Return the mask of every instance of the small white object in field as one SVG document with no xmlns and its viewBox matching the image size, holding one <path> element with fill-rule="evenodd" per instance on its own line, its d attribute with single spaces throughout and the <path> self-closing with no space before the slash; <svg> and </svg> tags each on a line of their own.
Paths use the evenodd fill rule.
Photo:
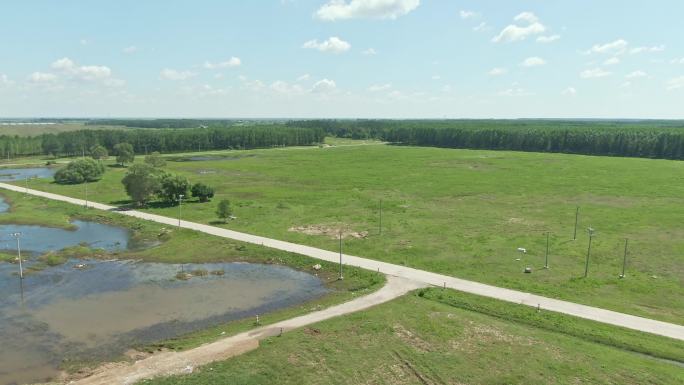
<svg viewBox="0 0 684 385">
<path fill-rule="evenodd" d="M 526 253 L 526 251 L 527 253 L 526 248 L 519 247 L 518 246 L 517 251 L 524 253 Z"/>
<path fill-rule="evenodd" d="M 319 264 L 317 264 L 313 266 L 313 269 L 315 270 L 319 270 L 323 267 Z"/>
</svg>

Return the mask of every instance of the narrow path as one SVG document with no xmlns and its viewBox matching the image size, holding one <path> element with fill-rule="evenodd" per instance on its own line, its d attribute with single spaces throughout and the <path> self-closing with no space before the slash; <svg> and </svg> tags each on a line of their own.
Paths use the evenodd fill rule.
<svg viewBox="0 0 684 385">
<path fill-rule="evenodd" d="M 343 263 L 349 265 L 383 273 L 387 275 L 404 278 L 425 284 L 450 288 L 465 292 L 552 311 L 622 327 L 673 338 L 684 341 L 684 326 L 574 303 L 480 283 L 379 261 L 343 254 Z M 191 229 L 213 235 L 309 256 L 313 258 L 334 262 L 340 261 L 338 253 L 307 246 L 249 234 L 188 221 L 181 221 L 181 227 Z M 89 202 L 89 207 L 117 212 L 121 214 L 178 227 L 178 219 L 133 210 L 129 211 L 117 211 L 117 207 Z M 0 188 L 84 206 L 85 200 L 20 187 L 0 182 Z"/>
<path fill-rule="evenodd" d="M 351 301 L 325 309 L 235 335 L 182 352 L 169 352 L 159 353 L 131 364 L 126 363 L 108 364 L 95 371 L 91 376 L 71 383 L 77 385 L 129 385 L 145 379 L 157 377 L 192 373 L 195 368 L 213 362 L 227 359 L 258 348 L 260 340 L 334 317 L 359 311 L 391 300 L 403 295 L 412 290 L 425 286 L 417 282 L 395 277 L 388 277 L 387 284 L 378 291 Z"/>
</svg>

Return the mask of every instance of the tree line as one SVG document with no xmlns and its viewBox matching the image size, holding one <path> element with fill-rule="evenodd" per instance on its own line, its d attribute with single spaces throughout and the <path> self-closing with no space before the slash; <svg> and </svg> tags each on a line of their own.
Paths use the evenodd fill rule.
<svg viewBox="0 0 684 385">
<path fill-rule="evenodd" d="M 88 155 L 91 148 L 101 146 L 113 153 L 118 143 L 130 143 L 136 153 L 147 154 L 155 151 L 165 153 L 171 152 L 260 148 L 283 146 L 310 145 L 322 142 L 325 136 L 324 130 L 319 128 L 299 127 L 280 125 L 252 125 L 254 126 L 210 127 L 187 129 L 130 129 L 126 130 L 108 129 L 88 129 L 29 137 L 0 136 L 0 151 L 3 157 L 9 155 L 10 157 L 36 155 L 73 156 Z"/>
<path fill-rule="evenodd" d="M 469 149 L 505 150 L 539 152 L 552 152 L 576 154 L 655 158 L 674 159 L 684 159 L 684 121 L 622 121 L 514 120 L 378 120 L 372 121 L 360 120 L 305 121 L 289 122 L 288 125 L 304 127 L 321 127 L 330 135 L 347 138 L 364 139 L 372 138 L 399 144 Z"/>
</svg>

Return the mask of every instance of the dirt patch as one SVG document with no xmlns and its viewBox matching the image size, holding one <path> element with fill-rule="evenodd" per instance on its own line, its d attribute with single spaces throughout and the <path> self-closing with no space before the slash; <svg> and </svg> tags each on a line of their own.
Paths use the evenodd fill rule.
<svg viewBox="0 0 684 385">
<path fill-rule="evenodd" d="M 412 332 L 404 327 L 400 324 L 396 324 L 392 327 L 394 334 L 407 344 L 423 352 L 428 352 L 432 350 L 431 345 L 426 341 L 417 336 Z"/>
<path fill-rule="evenodd" d="M 308 235 L 322 235 L 333 239 L 337 239 L 341 235 L 343 239 L 351 238 L 354 239 L 363 239 L 367 238 L 369 234 L 368 231 L 355 231 L 342 226 L 324 225 L 308 225 L 304 226 L 294 226 L 289 228 L 288 231 L 302 233 Z"/>
<path fill-rule="evenodd" d="M 460 339 L 452 339 L 450 342 L 451 347 L 456 350 L 471 352 L 477 349 L 477 345 L 488 344 L 486 345 L 497 344 L 517 345 L 527 346 L 534 345 L 539 342 L 533 339 L 509 334 L 498 328 L 493 326 L 478 324 L 469 320 Z"/>
</svg>

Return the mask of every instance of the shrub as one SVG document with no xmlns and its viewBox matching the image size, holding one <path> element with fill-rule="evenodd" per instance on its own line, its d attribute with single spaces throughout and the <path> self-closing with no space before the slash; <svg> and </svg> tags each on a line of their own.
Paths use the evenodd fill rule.
<svg viewBox="0 0 684 385">
<path fill-rule="evenodd" d="M 91 159 L 83 159 L 71 162 L 65 167 L 57 171 L 54 177 L 55 181 L 60 184 L 78 184 L 86 182 L 91 182 L 99 180 L 105 172 L 105 168 L 102 164 Z"/>
</svg>

